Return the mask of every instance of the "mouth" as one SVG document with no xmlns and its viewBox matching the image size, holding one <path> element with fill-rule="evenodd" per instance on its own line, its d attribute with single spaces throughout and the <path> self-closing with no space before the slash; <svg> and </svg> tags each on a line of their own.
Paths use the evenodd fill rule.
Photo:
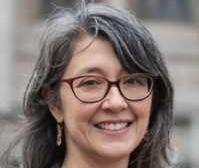
<svg viewBox="0 0 199 168">
<path fill-rule="evenodd" d="M 95 127 L 102 130 L 113 131 L 119 131 L 127 128 L 131 126 L 130 125 L 134 122 L 130 121 L 103 121 L 105 122 L 101 122 L 93 125 L 95 126 Z"/>
</svg>

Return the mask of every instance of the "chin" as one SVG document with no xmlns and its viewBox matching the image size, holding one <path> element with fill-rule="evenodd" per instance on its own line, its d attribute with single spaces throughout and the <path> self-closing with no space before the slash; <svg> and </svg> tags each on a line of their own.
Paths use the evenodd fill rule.
<svg viewBox="0 0 199 168">
<path fill-rule="evenodd" d="M 101 147 L 98 151 L 98 154 L 105 159 L 113 161 L 113 160 L 128 159 L 133 150 L 131 146 L 130 148 L 127 144 L 120 145 L 122 144 L 118 145 L 114 144 L 109 144 L 109 146 L 107 147 L 103 147 L 105 146 Z"/>
</svg>

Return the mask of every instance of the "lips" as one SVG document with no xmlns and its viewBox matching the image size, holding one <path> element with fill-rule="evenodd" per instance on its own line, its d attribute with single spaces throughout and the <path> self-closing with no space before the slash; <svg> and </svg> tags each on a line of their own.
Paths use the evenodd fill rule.
<svg viewBox="0 0 199 168">
<path fill-rule="evenodd" d="M 106 121 L 100 122 L 94 125 L 96 128 L 104 130 L 113 131 L 118 131 L 124 129 L 128 127 L 132 124 L 132 121 L 126 120 L 120 120 L 118 121 Z"/>
</svg>

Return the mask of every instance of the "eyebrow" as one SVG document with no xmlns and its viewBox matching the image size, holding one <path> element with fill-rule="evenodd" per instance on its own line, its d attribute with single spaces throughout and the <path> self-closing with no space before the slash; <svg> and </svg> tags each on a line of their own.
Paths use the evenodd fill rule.
<svg viewBox="0 0 199 168">
<path fill-rule="evenodd" d="M 85 68 L 79 73 L 76 75 L 83 75 L 89 73 L 98 73 L 104 75 L 106 74 L 104 70 L 97 67 L 88 67 L 86 68 Z"/>
<path fill-rule="evenodd" d="M 75 75 L 79 76 L 91 73 L 96 73 L 104 76 L 108 75 L 106 74 L 108 73 L 101 68 L 97 67 L 87 67 L 83 69 L 81 69 L 83 70 Z M 127 73 L 123 70 L 122 70 L 118 73 L 120 74 Z"/>
</svg>

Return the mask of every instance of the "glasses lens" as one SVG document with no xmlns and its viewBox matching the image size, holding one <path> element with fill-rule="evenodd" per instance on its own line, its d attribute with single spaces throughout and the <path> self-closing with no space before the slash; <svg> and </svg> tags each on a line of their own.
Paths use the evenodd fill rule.
<svg viewBox="0 0 199 168">
<path fill-rule="evenodd" d="M 123 95 L 125 97 L 128 99 L 133 100 L 137 100 L 146 98 L 151 92 L 152 88 L 152 82 L 153 82 L 151 77 L 139 74 L 135 75 L 135 74 L 121 79 L 120 82 L 120 88 Z"/>
<path fill-rule="evenodd" d="M 103 78 L 92 76 L 88 76 L 86 77 L 82 77 L 77 79 L 73 81 L 73 89 L 77 97 L 81 100 L 87 102 L 92 102 L 97 101 L 101 99 L 102 99 L 105 94 L 106 90 L 108 86 L 108 84 Z"/>
</svg>

